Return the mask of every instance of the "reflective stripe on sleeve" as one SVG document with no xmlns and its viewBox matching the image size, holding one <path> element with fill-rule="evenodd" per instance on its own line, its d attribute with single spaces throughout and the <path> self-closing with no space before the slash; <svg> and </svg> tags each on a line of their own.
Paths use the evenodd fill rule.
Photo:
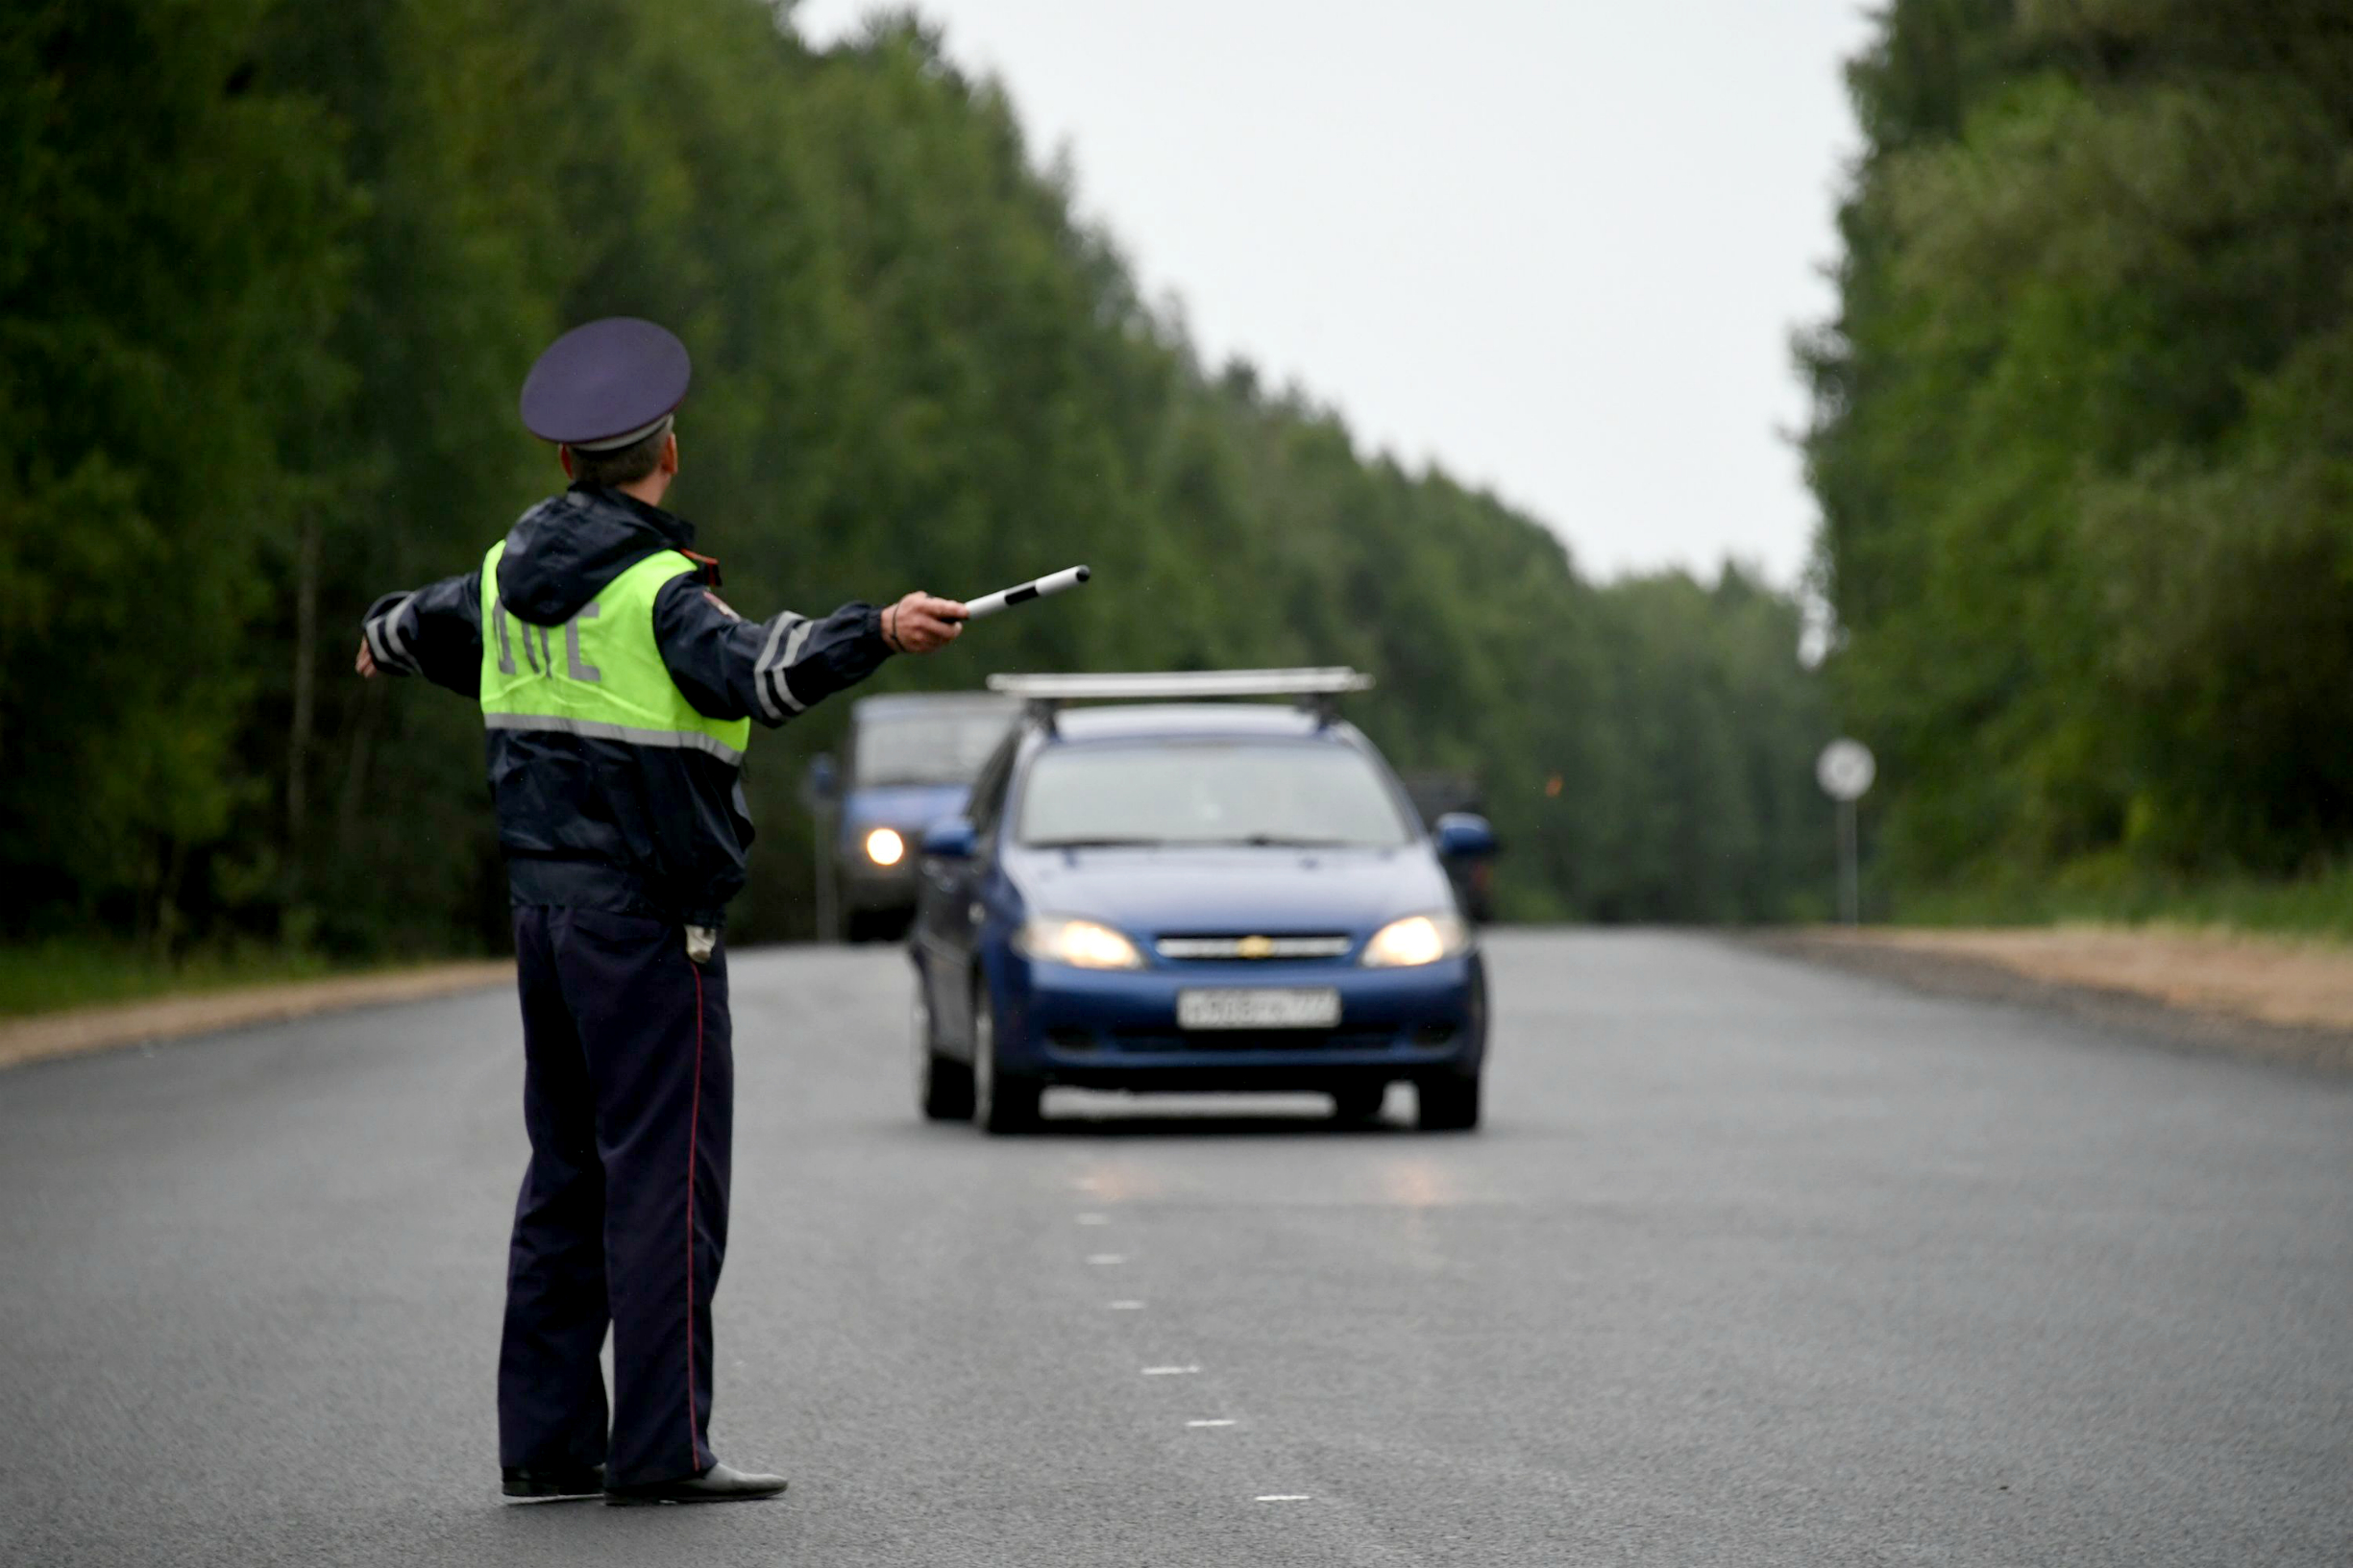
<svg viewBox="0 0 2353 1568">
<path fill-rule="evenodd" d="M 408 649 L 400 626 L 400 618 L 410 609 L 414 595 L 407 595 L 400 598 L 380 615 L 365 623 L 363 631 L 375 662 L 380 667 L 406 674 L 420 674 L 422 669 Z"/>
<path fill-rule="evenodd" d="M 753 668 L 754 693 L 764 712 L 772 721 L 780 722 L 790 713 L 799 713 L 805 705 L 793 697 L 783 680 L 783 672 L 798 655 L 809 635 L 811 624 L 806 618 L 788 611 L 779 613 L 772 622 L 766 644 Z"/>
<path fill-rule="evenodd" d="M 484 713 L 485 727 L 495 730 L 553 732 L 652 747 L 699 750 L 732 764 L 740 764 L 744 752 L 712 736 L 697 732 L 649 729 L 570 718 L 494 712 Z"/>
<path fill-rule="evenodd" d="M 806 705 L 792 693 L 787 678 L 789 671 L 797 663 L 813 630 L 813 624 L 803 619 L 795 628 L 785 647 L 782 658 L 771 674 L 776 698 L 791 713 L 802 712 Z"/>
</svg>

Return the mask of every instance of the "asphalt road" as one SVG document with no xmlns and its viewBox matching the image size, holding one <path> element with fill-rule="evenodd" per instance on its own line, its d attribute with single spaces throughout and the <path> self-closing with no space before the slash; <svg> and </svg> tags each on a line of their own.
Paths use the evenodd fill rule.
<svg viewBox="0 0 2353 1568">
<path fill-rule="evenodd" d="M 498 1503 L 492 1394 L 505 1221 L 522 1161 L 517 1022 L 499 993 L 316 1020 L 0 1074 L 0 1562 L 11 1564 L 2330 1564 L 2353 1563 L 2353 1081 L 2179 1049 L 2024 1010 L 1931 998 L 1696 936 L 1524 932 L 1491 938 L 1498 1021 L 1487 1131 L 1469 1138 L 1410 1133 L 1400 1090 L 1383 1129 L 1332 1132 L 1306 1102 L 1070 1102 L 1046 1135 L 1002 1141 L 914 1119 L 901 1041 L 902 962 L 890 951 L 773 951 L 734 960 L 740 1081 L 732 1249 L 718 1304 L 720 1452 L 795 1477 L 782 1503 L 684 1510 Z"/>
</svg>

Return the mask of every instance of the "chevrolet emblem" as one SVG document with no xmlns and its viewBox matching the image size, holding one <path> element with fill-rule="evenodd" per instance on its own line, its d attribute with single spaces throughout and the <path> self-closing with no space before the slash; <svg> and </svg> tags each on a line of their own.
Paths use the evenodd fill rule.
<svg viewBox="0 0 2353 1568">
<path fill-rule="evenodd" d="M 1262 960 L 1271 956 L 1274 951 L 1274 942 L 1263 934 L 1242 937 L 1237 943 L 1236 950 L 1238 957 L 1248 960 Z"/>
</svg>

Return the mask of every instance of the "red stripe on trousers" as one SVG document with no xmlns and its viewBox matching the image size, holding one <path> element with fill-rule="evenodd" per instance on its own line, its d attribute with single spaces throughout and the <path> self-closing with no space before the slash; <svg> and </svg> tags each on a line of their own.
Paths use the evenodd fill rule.
<svg viewBox="0 0 2353 1568">
<path fill-rule="evenodd" d="M 703 1469 L 700 1455 L 695 1389 L 695 1298 L 694 1231 L 700 1078 L 703 1050 L 703 996 L 701 966 L 689 959 L 694 977 L 697 1007 L 696 1031 L 697 1044 L 687 1172 L 686 1212 L 686 1385 L 690 1438 L 690 1460 L 697 1473 Z"/>
</svg>

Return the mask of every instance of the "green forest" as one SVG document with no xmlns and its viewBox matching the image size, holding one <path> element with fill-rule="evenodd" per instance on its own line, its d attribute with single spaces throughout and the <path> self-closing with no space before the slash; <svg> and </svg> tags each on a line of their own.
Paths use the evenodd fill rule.
<svg viewBox="0 0 2353 1568">
<path fill-rule="evenodd" d="M 1849 78 L 1867 145 L 1842 215 L 1841 313 L 1799 347 L 1816 400 L 1806 453 L 1824 515 L 1817 572 L 1837 630 L 1826 672 L 1842 720 L 1880 752 L 1878 896 L 1900 914 L 1949 906 L 1975 914 L 2182 907 L 2206 915 L 2269 908 L 2280 922 L 2353 929 L 2353 7 L 2337 0 L 1895 0 Z"/>
<path fill-rule="evenodd" d="M 1809 765 L 1832 725 L 1826 686 L 1800 665 L 1797 600 L 1740 572 L 1589 581 L 1549 530 L 1479 490 L 1365 451 L 1333 411 L 1236 363 L 1205 365 L 1168 311 L 1144 303 L 1115 240 L 1076 217 L 1068 179 L 1029 144 L 1002 89 L 961 72 L 913 16 L 821 53 L 762 0 L 410 0 L 401 5 L 299 5 L 287 0 L 47 0 L 0 18 L 0 197 L 15 219 L 0 236 L 0 934 L 22 954 L 94 941 L 191 958 L 240 943 L 341 960 L 502 948 L 505 900 L 481 773 L 478 714 L 422 684 L 351 677 L 357 617 L 374 595 L 463 570 L 561 476 L 514 413 L 523 374 L 559 330 L 602 314 L 642 314 L 673 327 L 697 356 L 674 507 L 697 522 L 747 614 L 930 590 L 968 595 L 1085 559 L 1098 572 L 1091 591 L 980 628 L 948 657 L 895 663 L 868 690 L 977 685 L 990 671 L 1353 663 L 1380 682 L 1351 712 L 1402 768 L 1475 771 L 1506 845 L 1497 891 L 1508 918 L 1748 921 L 1826 910 L 1834 837 Z M 746 782 L 764 835 L 737 928 L 752 941 L 807 933 L 812 872 L 797 789 L 808 760 L 840 739 L 841 702 L 755 746 Z"/>
</svg>

